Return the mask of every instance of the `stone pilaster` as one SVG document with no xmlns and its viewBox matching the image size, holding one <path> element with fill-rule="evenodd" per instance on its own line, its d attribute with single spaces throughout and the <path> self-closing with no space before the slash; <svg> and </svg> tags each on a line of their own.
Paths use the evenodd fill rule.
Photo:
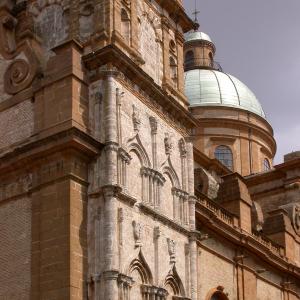
<svg viewBox="0 0 300 300">
<path fill-rule="evenodd" d="M 169 32 L 170 27 L 169 22 L 167 18 L 163 17 L 162 19 L 162 23 L 163 43 L 163 83 L 167 83 L 170 82 L 170 73 L 169 54 L 169 45 L 170 41 Z"/>
<path fill-rule="evenodd" d="M 183 52 L 184 38 L 183 34 L 181 32 L 177 31 L 175 36 L 176 40 L 177 50 L 177 63 L 178 73 L 177 71 L 178 77 L 178 82 L 177 87 L 178 85 L 178 89 L 182 94 L 184 91 L 184 56 Z"/>
</svg>

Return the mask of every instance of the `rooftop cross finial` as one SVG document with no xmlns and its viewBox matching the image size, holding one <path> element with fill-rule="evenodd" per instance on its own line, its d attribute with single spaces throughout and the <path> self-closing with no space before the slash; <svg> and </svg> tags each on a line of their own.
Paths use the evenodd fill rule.
<svg viewBox="0 0 300 300">
<path fill-rule="evenodd" d="M 200 12 L 197 8 L 197 0 L 195 0 L 195 9 L 193 13 L 191 13 L 195 16 L 194 20 L 195 26 L 195 30 L 198 30 L 199 26 L 198 16 L 200 13 Z"/>
</svg>

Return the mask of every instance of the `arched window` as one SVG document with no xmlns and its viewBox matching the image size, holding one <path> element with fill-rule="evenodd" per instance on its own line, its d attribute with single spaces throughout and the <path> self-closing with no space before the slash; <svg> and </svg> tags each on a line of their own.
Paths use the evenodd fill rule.
<svg viewBox="0 0 300 300">
<path fill-rule="evenodd" d="M 231 150 L 228 146 L 220 145 L 222 146 L 218 146 L 215 150 L 215 158 L 217 159 L 224 165 L 231 170 L 233 170 L 233 155 Z"/>
<path fill-rule="evenodd" d="M 125 41 L 129 44 L 130 42 L 130 19 L 127 12 L 124 8 L 122 8 L 121 13 L 121 33 Z"/>
<path fill-rule="evenodd" d="M 210 67 L 213 67 L 213 57 L 212 52 L 209 52 L 209 61 Z"/>
<path fill-rule="evenodd" d="M 265 171 L 269 171 L 271 168 L 269 160 L 266 158 L 265 158 L 263 162 L 263 170 Z"/>
<path fill-rule="evenodd" d="M 194 52 L 191 50 L 190 50 L 186 52 L 185 57 L 185 67 L 187 68 L 193 66 L 194 62 Z"/>
</svg>

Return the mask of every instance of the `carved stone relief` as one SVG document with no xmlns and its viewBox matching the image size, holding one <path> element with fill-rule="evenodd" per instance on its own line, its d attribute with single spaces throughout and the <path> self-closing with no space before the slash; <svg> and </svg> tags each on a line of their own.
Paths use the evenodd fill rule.
<svg viewBox="0 0 300 300">
<path fill-rule="evenodd" d="M 142 232 L 142 228 L 141 224 L 135 221 L 132 222 L 133 230 L 133 234 L 135 242 L 135 247 L 138 248 L 136 247 L 141 247 L 142 245 L 141 238 Z"/>
<path fill-rule="evenodd" d="M 174 147 L 173 138 L 169 133 L 165 133 L 164 144 L 165 142 L 165 151 L 166 155 L 171 155 L 172 152 Z"/>
<path fill-rule="evenodd" d="M 0 9 L 0 62 L 1 60 L 1 56 L 7 61 L 11 61 L 4 74 L 4 91 L 8 94 L 16 94 L 29 86 L 32 82 L 38 71 L 40 58 L 37 54 L 37 43 L 34 44 L 30 38 L 17 39 L 17 28 L 21 29 L 17 26 L 19 21 L 2 6 Z"/>
<path fill-rule="evenodd" d="M 168 250 L 170 258 L 170 262 L 171 264 L 176 262 L 176 242 L 173 240 L 169 238 L 167 240 L 168 246 Z"/>
</svg>

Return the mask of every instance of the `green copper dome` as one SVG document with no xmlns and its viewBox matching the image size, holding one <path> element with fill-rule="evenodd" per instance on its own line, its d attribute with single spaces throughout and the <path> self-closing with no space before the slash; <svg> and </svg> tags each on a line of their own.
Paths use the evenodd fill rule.
<svg viewBox="0 0 300 300">
<path fill-rule="evenodd" d="M 211 106 L 236 107 L 256 114 L 264 118 L 266 117 L 261 105 L 251 90 L 243 83 L 233 76 L 213 69 L 194 69 L 186 72 L 185 75 L 185 92 L 191 107 L 200 106 Z"/>
<path fill-rule="evenodd" d="M 191 31 L 185 34 L 185 41 L 188 42 L 192 41 L 199 40 L 207 41 L 212 43 L 212 41 L 210 37 L 206 33 L 197 31 Z"/>
</svg>

